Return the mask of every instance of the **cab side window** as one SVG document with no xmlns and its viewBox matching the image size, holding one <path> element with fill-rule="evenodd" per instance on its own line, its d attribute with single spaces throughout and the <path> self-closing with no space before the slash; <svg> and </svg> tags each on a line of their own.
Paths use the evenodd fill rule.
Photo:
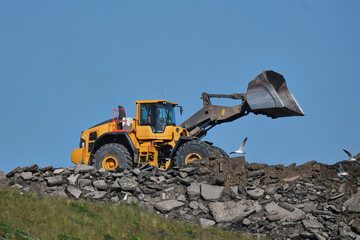
<svg viewBox="0 0 360 240">
<path fill-rule="evenodd" d="M 150 124 L 148 122 L 148 116 L 151 114 L 148 112 L 147 105 L 148 104 L 142 104 L 141 107 L 141 117 L 140 124 L 142 125 L 146 125 Z"/>
</svg>

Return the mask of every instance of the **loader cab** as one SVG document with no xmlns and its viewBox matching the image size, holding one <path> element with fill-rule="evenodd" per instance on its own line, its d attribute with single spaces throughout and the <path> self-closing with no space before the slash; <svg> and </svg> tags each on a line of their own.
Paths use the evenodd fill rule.
<svg viewBox="0 0 360 240">
<path fill-rule="evenodd" d="M 177 104 L 165 101 L 147 101 L 145 102 L 137 102 L 139 105 L 140 115 L 138 119 L 140 119 L 140 126 L 150 126 L 153 133 L 164 133 L 166 126 L 176 126 L 175 115 L 175 109 L 174 109 Z"/>
</svg>

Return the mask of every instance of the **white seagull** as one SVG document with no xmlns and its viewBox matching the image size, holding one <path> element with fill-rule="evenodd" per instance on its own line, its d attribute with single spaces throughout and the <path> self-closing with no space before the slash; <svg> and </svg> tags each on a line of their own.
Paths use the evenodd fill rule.
<svg viewBox="0 0 360 240">
<path fill-rule="evenodd" d="M 127 201 L 128 197 L 128 193 L 127 192 L 123 198 L 123 201 Z"/>
<path fill-rule="evenodd" d="M 247 140 L 247 136 L 243 141 L 238 150 L 231 152 L 229 153 L 231 154 L 236 153 L 241 154 L 245 154 L 245 152 L 243 152 L 243 150 Z"/>
<path fill-rule="evenodd" d="M 352 161 L 356 161 L 359 159 L 355 159 L 350 152 L 344 149 L 343 150 L 349 157 L 349 159 L 347 160 Z"/>
<path fill-rule="evenodd" d="M 341 163 L 339 166 L 338 178 L 339 177 L 341 179 L 345 178 L 344 179 L 349 181 L 350 180 L 349 178 L 349 174 L 346 172 L 345 172 L 343 167 Z"/>
</svg>

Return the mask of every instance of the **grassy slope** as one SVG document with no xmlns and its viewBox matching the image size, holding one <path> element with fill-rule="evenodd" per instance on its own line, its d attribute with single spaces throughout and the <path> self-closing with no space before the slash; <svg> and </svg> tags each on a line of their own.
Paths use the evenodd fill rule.
<svg viewBox="0 0 360 240">
<path fill-rule="evenodd" d="M 26 194 L 22 195 L 18 192 L 14 190 L 0 190 L 0 233 L 10 236 L 15 239 L 59 239 L 63 240 L 68 239 L 102 239 L 106 240 L 117 239 L 222 239 L 230 240 L 233 239 L 251 239 L 240 234 L 213 228 L 204 228 L 167 219 L 149 212 L 134 204 L 106 204 L 47 197 L 41 197 L 31 194 Z"/>
</svg>

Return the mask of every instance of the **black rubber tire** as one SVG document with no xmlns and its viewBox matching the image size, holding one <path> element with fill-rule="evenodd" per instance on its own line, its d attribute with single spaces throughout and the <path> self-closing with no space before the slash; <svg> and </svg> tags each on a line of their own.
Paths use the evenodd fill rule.
<svg viewBox="0 0 360 240">
<path fill-rule="evenodd" d="M 217 153 L 220 157 L 225 158 L 229 158 L 229 155 L 222 149 L 216 146 L 212 146 L 212 147 L 216 154 Z"/>
<path fill-rule="evenodd" d="M 95 153 L 93 159 L 93 165 L 96 169 L 100 169 L 104 167 L 102 167 L 102 162 L 104 158 L 110 155 L 112 155 L 116 157 L 119 163 L 118 164 L 117 170 L 133 169 L 132 168 L 133 164 L 133 160 L 127 148 L 120 144 L 114 143 L 109 143 L 111 144 L 106 144 L 99 148 Z"/>
<path fill-rule="evenodd" d="M 211 146 L 208 144 L 204 142 L 196 140 L 195 140 L 184 143 L 177 151 L 175 157 L 175 165 L 178 166 L 182 166 L 186 165 L 185 160 L 188 155 L 192 153 L 199 155 L 202 158 L 200 159 L 205 158 L 210 156 L 211 152 Z"/>
</svg>

